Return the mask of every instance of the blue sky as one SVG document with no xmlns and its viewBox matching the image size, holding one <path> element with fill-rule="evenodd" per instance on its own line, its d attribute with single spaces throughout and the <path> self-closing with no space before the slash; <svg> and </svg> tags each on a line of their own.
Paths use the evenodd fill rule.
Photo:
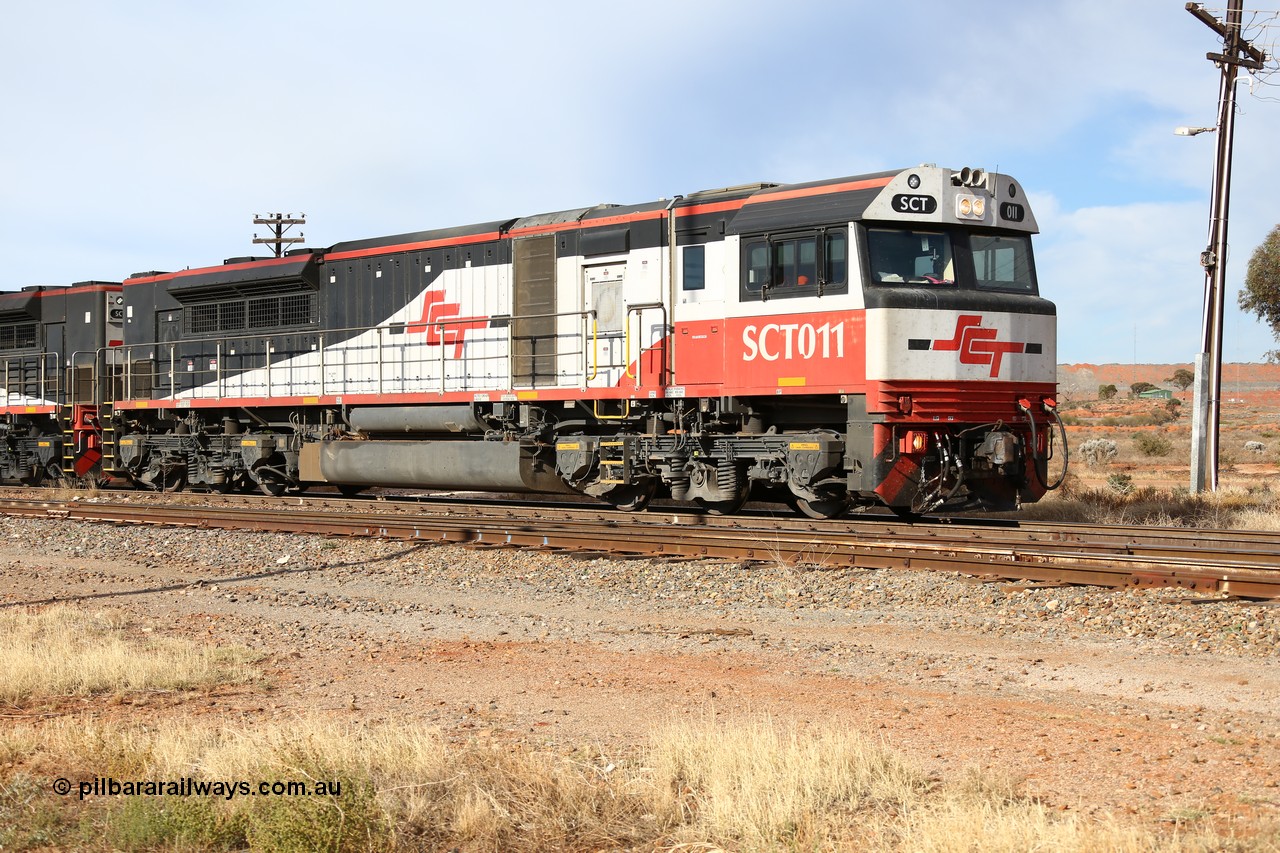
<svg viewBox="0 0 1280 853">
<path fill-rule="evenodd" d="M 6 130 L 0 137 L 0 288 L 124 278 L 134 271 L 201 266 L 252 253 L 253 213 L 306 212 L 308 245 L 511 217 L 602 202 L 630 203 L 750 181 L 804 181 L 931 162 L 998 169 L 1018 177 L 1028 190 L 1042 231 L 1036 242 L 1042 292 L 1059 303 L 1061 362 L 1189 362 L 1199 347 L 1203 276 L 1197 260 L 1206 243 L 1214 136 L 1176 137 L 1173 127 L 1215 123 L 1218 71 L 1203 55 L 1221 43 L 1176 0 L 1024 2 L 717 2 L 440 4 L 391 0 L 281 4 L 229 0 L 213 4 L 167 2 L 14 4 L 0 38 L 1 107 Z M 1280 218 L 1275 142 L 1280 134 L 1280 86 L 1241 85 L 1232 202 L 1226 359 L 1252 362 L 1277 345 L 1268 329 L 1233 307 L 1249 255 Z"/>
</svg>

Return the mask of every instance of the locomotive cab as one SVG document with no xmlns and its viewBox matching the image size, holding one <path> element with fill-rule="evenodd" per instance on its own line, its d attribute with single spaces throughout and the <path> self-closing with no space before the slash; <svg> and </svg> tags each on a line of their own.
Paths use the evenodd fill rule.
<svg viewBox="0 0 1280 853">
<path fill-rule="evenodd" d="M 1036 228 L 1021 187 L 1009 177 L 972 170 L 954 172 L 928 167 L 905 172 L 889 184 L 857 228 L 867 320 L 867 413 L 857 432 L 870 436 L 870 470 L 859 484 L 890 506 L 914 513 L 950 506 L 1010 510 L 1023 501 L 1036 501 L 1052 485 L 1047 466 L 1062 428 L 1056 414 L 1055 305 L 1040 297 L 1030 236 Z"/>
</svg>

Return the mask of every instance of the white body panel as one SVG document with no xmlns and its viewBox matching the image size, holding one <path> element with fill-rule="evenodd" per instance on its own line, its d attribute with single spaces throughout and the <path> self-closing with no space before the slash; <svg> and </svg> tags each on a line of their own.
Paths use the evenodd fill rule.
<svg viewBox="0 0 1280 853">
<path fill-rule="evenodd" d="M 1051 315 L 1016 314 L 992 312 L 910 309 L 868 309 L 866 313 L 867 379 L 873 381 L 915 380 L 928 381 L 1002 381 L 1051 383 L 1056 381 L 1055 317 Z M 1039 352 L 1027 351 L 1027 344 L 1039 347 Z"/>
<path fill-rule="evenodd" d="M 262 398 L 337 395 L 383 395 L 470 392 L 484 394 L 514 389 L 510 324 L 492 326 L 491 318 L 512 315 L 511 264 L 503 264 L 447 270 L 426 290 L 370 330 L 330 345 L 319 332 L 310 353 L 277 360 L 271 336 L 245 338 L 240 350 L 224 349 L 206 365 L 187 359 L 169 364 L 168 345 L 132 349 L 131 358 L 155 357 L 163 370 L 192 374 L 188 383 L 196 385 L 174 395 L 177 399 Z M 559 259 L 557 268 L 556 371 L 553 386 L 540 381 L 538 388 L 616 387 L 641 353 L 667 337 L 672 321 L 666 294 L 666 251 L 654 248 L 616 256 Z"/>
</svg>

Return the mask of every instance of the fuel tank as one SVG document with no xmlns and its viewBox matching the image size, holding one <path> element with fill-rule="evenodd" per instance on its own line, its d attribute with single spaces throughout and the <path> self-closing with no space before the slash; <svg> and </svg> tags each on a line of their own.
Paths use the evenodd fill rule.
<svg viewBox="0 0 1280 853">
<path fill-rule="evenodd" d="M 357 441 L 337 440 L 304 444 L 299 458 L 300 478 L 303 482 L 349 485 L 475 491 L 572 493 L 555 472 L 554 463 L 546 465 L 536 455 L 536 447 L 516 442 L 451 440 Z"/>
</svg>

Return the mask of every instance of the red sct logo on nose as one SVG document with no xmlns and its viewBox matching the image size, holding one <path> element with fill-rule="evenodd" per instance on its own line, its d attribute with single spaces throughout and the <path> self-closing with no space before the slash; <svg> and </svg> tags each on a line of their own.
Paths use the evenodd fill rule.
<svg viewBox="0 0 1280 853">
<path fill-rule="evenodd" d="M 990 365 L 990 377 L 996 378 L 1001 370 L 1003 356 L 1007 353 L 1024 353 L 1028 348 L 1025 342 L 997 341 L 998 330 L 993 328 L 982 328 L 981 323 L 982 319 L 980 315 L 959 315 L 954 336 L 949 340 L 933 340 L 930 347 L 935 351 L 959 351 L 959 361 L 963 364 Z"/>
</svg>

